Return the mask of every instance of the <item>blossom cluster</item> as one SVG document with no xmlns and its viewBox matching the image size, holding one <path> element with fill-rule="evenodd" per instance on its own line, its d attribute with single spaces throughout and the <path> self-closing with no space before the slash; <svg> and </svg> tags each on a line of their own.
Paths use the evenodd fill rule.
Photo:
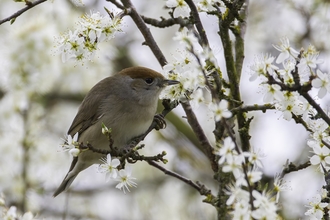
<svg viewBox="0 0 330 220">
<path fill-rule="evenodd" d="M 257 57 L 254 63 L 251 67 L 252 75 L 250 80 L 254 81 L 257 77 L 261 80 L 261 85 L 265 90 L 264 102 L 273 104 L 277 110 L 282 111 L 284 119 L 290 120 L 294 117 L 302 121 L 307 130 L 310 131 L 310 137 L 306 144 L 311 148 L 312 155 L 310 158 L 310 163 L 316 166 L 322 172 L 330 170 L 330 152 L 329 117 L 325 111 L 321 109 L 316 97 L 312 98 L 313 91 L 317 90 L 317 97 L 320 99 L 324 98 L 330 91 L 330 75 L 320 70 L 318 65 L 323 62 L 319 57 L 319 52 L 311 45 L 305 50 L 303 49 L 299 52 L 292 47 L 287 38 L 283 38 L 280 45 L 275 45 L 274 48 L 281 52 L 277 58 L 267 54 Z M 323 208 L 329 204 L 321 201 L 321 196 L 317 196 L 314 202 L 310 202 L 311 209 L 304 214 L 315 219 L 321 219 L 324 213 Z"/>
<path fill-rule="evenodd" d="M 0 218 L 4 220 L 31 220 L 36 219 L 31 212 L 26 212 L 22 215 L 18 214 L 17 212 L 17 208 L 14 206 L 12 206 L 8 208 L 5 205 L 5 200 L 3 196 L 1 196 L 0 199 Z"/>
<path fill-rule="evenodd" d="M 183 44 L 184 49 L 180 51 L 174 61 L 169 63 L 163 67 L 163 75 L 168 79 L 180 81 L 180 84 L 176 86 L 166 87 L 161 94 L 160 98 L 180 101 L 191 100 L 192 102 L 192 106 L 197 106 L 202 103 L 206 103 L 206 98 L 204 97 L 210 96 L 210 92 L 206 85 L 206 79 L 211 82 L 210 72 L 218 68 L 217 61 L 212 52 L 209 48 L 204 48 L 199 45 L 197 37 L 190 31 L 186 27 L 175 34 L 177 35 L 173 39 Z M 213 66 L 210 68 L 206 63 L 207 59 Z"/>
<path fill-rule="evenodd" d="M 251 188 L 254 184 L 261 180 L 262 176 L 262 172 L 259 170 L 262 166 L 261 160 L 263 155 L 260 151 L 254 152 L 242 152 L 235 144 L 231 137 L 224 138 L 223 144 L 214 150 L 214 154 L 220 157 L 218 161 L 219 165 L 222 167 L 222 171 L 226 173 L 232 173 L 235 179 L 235 183 L 227 187 L 226 193 L 229 197 L 225 205 L 231 206 L 233 219 L 277 219 L 277 212 L 278 208 L 277 205 L 280 193 L 288 189 L 287 185 L 283 183 L 282 178 L 279 176 L 275 179 L 272 191 L 267 191 L 265 190 L 261 193 L 256 190 Z M 250 207 L 252 202 L 254 208 Z M 254 201 L 251 201 L 252 197 Z"/>
<path fill-rule="evenodd" d="M 320 193 L 321 194 L 318 194 L 311 200 L 307 206 L 309 208 L 305 213 L 305 215 L 309 216 L 309 219 L 313 219 L 315 220 L 322 219 L 325 213 L 325 208 L 328 207 L 329 204 L 325 202 L 322 202 L 322 199 L 325 199 L 327 196 L 327 190 L 323 189 L 322 189 Z M 330 214 L 329 212 L 328 214 Z"/>
<path fill-rule="evenodd" d="M 252 75 L 249 79 L 252 81 L 258 78 L 262 81 L 260 85 L 264 88 L 265 92 L 264 99 L 265 102 L 273 103 L 277 110 L 283 111 L 283 118 L 287 120 L 292 120 L 292 114 L 300 116 L 305 120 L 308 120 L 309 116 L 316 114 L 315 110 L 301 93 L 292 89 L 297 83 L 302 86 L 307 86 L 309 83 L 314 88 L 319 90 L 318 93 L 319 98 L 323 98 L 330 89 L 329 79 L 330 76 L 321 72 L 316 66 L 322 62 L 322 60 L 318 59 L 319 54 L 312 45 L 306 51 L 302 50 L 300 53 L 290 46 L 288 38 L 283 38 L 281 45 L 275 45 L 274 47 L 281 52 L 276 60 L 277 64 L 280 64 L 284 67 L 280 68 L 274 63 L 275 57 L 268 54 L 264 54 L 260 56 L 256 57 L 255 61 L 251 67 Z M 312 82 L 309 81 L 313 78 Z"/>
<path fill-rule="evenodd" d="M 174 11 L 173 10 L 173 15 L 175 18 L 178 17 L 188 17 L 190 13 L 190 9 L 188 5 L 185 1 L 186 0 L 167 0 L 165 4 L 168 8 L 172 8 Z M 195 3 L 199 12 L 208 12 L 214 10 L 215 10 L 215 6 L 214 8 L 215 4 L 217 7 L 222 6 L 223 2 L 219 0 L 194 0 Z"/>
<path fill-rule="evenodd" d="M 205 78 L 203 74 L 202 70 L 195 55 L 187 49 L 197 45 L 197 38 L 190 32 L 185 28 L 177 33 L 174 39 L 184 44 L 185 49 L 179 53 L 180 57 L 175 58 L 175 61 L 164 66 L 163 70 L 165 77 L 172 80 L 176 80 L 180 82 L 180 84 L 176 86 L 166 87 L 161 94 L 160 98 L 164 98 L 174 100 L 178 100 L 182 101 L 187 99 L 190 100 L 197 100 L 202 99 L 199 101 L 203 102 L 203 96 L 201 92 L 205 87 Z M 198 98 L 194 97 L 198 95 Z"/>
<path fill-rule="evenodd" d="M 329 206 L 329 203 L 323 202 L 322 203 L 322 199 L 325 199 L 327 196 L 328 192 L 326 189 L 322 189 L 320 193 L 321 194 L 318 194 L 311 200 L 307 206 L 309 208 L 305 213 L 305 215 L 309 216 L 309 219 L 316 219 L 314 220 L 322 219 L 325 213 L 325 208 Z M 330 214 L 329 212 L 328 215 Z"/>
<path fill-rule="evenodd" d="M 135 187 L 138 185 L 133 181 L 137 178 L 132 177 L 131 174 L 132 174 L 130 166 L 126 166 L 125 169 L 121 169 L 119 170 L 117 169 L 120 164 L 120 163 L 119 159 L 115 158 L 116 159 L 112 159 L 110 154 L 108 154 L 106 158 L 107 159 L 103 158 L 101 160 L 102 164 L 98 167 L 98 171 L 106 174 L 106 181 L 107 183 L 110 179 L 114 179 L 119 182 L 116 186 L 116 188 L 121 189 L 122 189 L 125 194 L 127 189 L 128 192 L 129 190 L 130 192 L 129 187 Z"/>
<path fill-rule="evenodd" d="M 92 12 L 89 14 L 84 14 L 78 22 L 77 26 L 74 31 L 70 31 L 62 35 L 58 40 L 58 50 L 61 55 L 62 53 L 62 61 L 65 62 L 70 59 L 74 59 L 80 61 L 90 60 L 94 57 L 95 52 L 98 48 L 99 43 L 110 40 L 114 37 L 116 33 L 121 32 L 122 21 L 120 16 L 104 16 L 99 13 L 101 12 Z"/>
<path fill-rule="evenodd" d="M 204 77 L 198 66 L 196 61 L 192 55 L 188 53 L 184 53 L 183 56 L 178 59 L 174 62 L 168 64 L 163 67 L 165 77 L 172 80 L 176 80 L 180 82 L 180 84 L 176 86 L 166 87 L 162 92 L 160 96 L 161 99 L 166 99 L 183 101 L 188 99 L 189 100 L 193 100 L 199 103 L 204 102 L 203 89 L 205 88 Z"/>
</svg>

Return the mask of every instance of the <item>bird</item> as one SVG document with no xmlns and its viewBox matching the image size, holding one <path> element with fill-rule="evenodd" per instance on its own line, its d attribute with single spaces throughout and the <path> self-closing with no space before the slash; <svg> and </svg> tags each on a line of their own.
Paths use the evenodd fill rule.
<svg viewBox="0 0 330 220">
<path fill-rule="evenodd" d="M 94 147 L 100 149 L 109 149 L 109 140 L 102 132 L 102 124 L 111 129 L 111 135 L 113 142 L 113 147 L 120 149 L 129 143 L 130 140 L 145 133 L 152 124 L 157 108 L 159 96 L 161 92 L 166 86 L 178 84 L 180 81 L 166 79 L 162 74 L 146 67 L 136 66 L 124 69 L 117 73 L 98 82 L 87 94 L 83 100 L 73 121 L 67 133 L 72 137 L 78 132 L 78 143 L 90 144 Z M 101 159 L 104 155 L 87 150 L 80 153 L 77 157 L 73 157 L 71 165 L 68 172 L 62 182 L 53 195 L 55 197 L 64 191 L 67 190 L 79 173 L 94 164 L 99 164 Z"/>
</svg>

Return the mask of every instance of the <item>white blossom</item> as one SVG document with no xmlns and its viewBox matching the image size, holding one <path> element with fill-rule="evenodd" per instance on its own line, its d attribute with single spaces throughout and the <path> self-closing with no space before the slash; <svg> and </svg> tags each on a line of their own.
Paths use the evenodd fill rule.
<svg viewBox="0 0 330 220">
<path fill-rule="evenodd" d="M 170 8 L 175 8 L 174 11 L 174 17 L 180 17 L 180 16 L 184 17 L 188 17 L 190 12 L 190 9 L 186 2 L 183 0 L 167 0 L 166 2 L 166 6 Z"/>
<path fill-rule="evenodd" d="M 70 135 L 67 136 L 66 140 L 64 140 L 64 144 L 61 144 L 60 146 L 62 151 L 69 151 L 76 148 L 79 144 L 77 141 L 78 139 L 78 131 L 73 137 Z"/>
<path fill-rule="evenodd" d="M 321 166 L 321 164 L 325 167 L 330 167 L 326 164 L 330 165 L 330 150 L 326 146 L 320 147 L 322 146 L 315 146 L 314 148 L 313 146 L 313 151 L 314 155 L 310 158 L 310 161 L 312 165 L 316 165 Z"/>
<path fill-rule="evenodd" d="M 106 182 L 108 182 L 111 178 L 115 179 L 117 176 L 117 168 L 120 164 L 120 163 L 119 159 L 115 158 L 116 159 L 112 159 L 110 154 L 107 154 L 107 157 L 101 159 L 102 164 L 98 167 L 98 171 L 102 173 L 106 173 Z"/>
<path fill-rule="evenodd" d="M 330 92 L 330 78 L 329 74 L 323 73 L 318 69 L 317 70 L 317 78 L 315 78 L 312 82 L 312 86 L 319 89 L 318 93 L 318 97 L 321 98 L 322 98 L 328 93 L 326 92 Z"/>
<path fill-rule="evenodd" d="M 276 220 L 278 216 L 277 213 L 277 209 L 278 209 L 275 202 L 273 198 L 272 198 L 265 192 L 261 193 L 255 190 L 253 190 L 252 194 L 255 199 L 253 202 L 254 205 L 256 209 L 252 211 L 252 217 L 256 219 L 263 219 L 272 220 Z"/>
<path fill-rule="evenodd" d="M 230 137 L 226 137 L 223 142 L 223 145 L 222 145 L 217 149 L 212 152 L 216 155 L 219 155 L 220 157 L 219 161 L 218 162 L 219 164 L 223 164 L 224 162 L 228 160 L 229 157 L 233 157 L 234 154 L 238 154 L 237 153 L 235 149 L 235 144 L 231 138 Z"/>
<path fill-rule="evenodd" d="M 250 68 L 252 72 L 252 75 L 249 80 L 252 81 L 253 81 L 258 77 L 262 77 L 263 82 L 264 81 L 268 78 L 267 77 L 268 74 L 273 75 L 274 71 L 278 69 L 278 67 L 274 65 L 273 66 L 274 57 L 268 54 L 261 54 L 261 55 L 256 57 L 253 64 Z"/>
<path fill-rule="evenodd" d="M 298 52 L 290 46 L 289 39 L 285 37 L 280 39 L 281 41 L 282 42 L 278 45 L 273 45 L 274 48 L 281 52 L 276 61 L 276 63 L 281 63 L 287 59 L 291 56 L 294 58 L 296 58 L 299 53 L 300 52 Z"/>
<path fill-rule="evenodd" d="M 119 181 L 119 182 L 116 186 L 116 188 L 123 190 L 124 193 L 126 193 L 126 190 L 130 192 L 129 187 L 135 187 L 138 185 L 133 181 L 137 178 L 132 177 L 131 175 L 131 171 L 130 167 L 126 167 L 125 169 L 120 170 L 117 177 L 117 181 Z"/>
<path fill-rule="evenodd" d="M 213 102 L 209 104 L 209 108 L 214 114 L 215 119 L 216 121 L 220 121 L 223 118 L 229 118 L 233 115 L 232 114 L 228 109 L 228 101 L 223 99 L 219 103 L 215 103 Z"/>
<path fill-rule="evenodd" d="M 65 33 L 59 38 L 57 42 L 58 46 L 58 51 L 62 56 L 62 61 L 65 62 L 71 59 L 75 59 L 76 61 L 80 61 L 91 60 L 98 49 L 98 45 L 100 42 L 109 40 L 113 38 L 117 32 L 121 32 L 122 19 L 118 16 L 113 16 L 112 18 L 109 16 L 104 16 L 97 12 L 90 12 L 92 13 L 83 15 L 79 21 L 77 26 L 73 32 L 71 30 L 67 33 Z"/>
<path fill-rule="evenodd" d="M 274 186 L 273 189 L 275 191 L 276 195 L 276 203 L 280 202 L 279 201 L 280 196 L 281 192 L 287 191 L 291 189 L 289 185 L 284 181 L 283 177 L 279 174 L 277 174 L 274 179 L 273 186 Z"/>
<path fill-rule="evenodd" d="M 328 206 L 328 203 L 321 202 L 322 198 L 321 195 L 317 194 L 309 204 L 307 207 L 309 208 L 305 213 L 306 216 L 309 216 L 309 219 L 317 220 L 321 220 L 324 214 L 324 208 Z"/>
</svg>

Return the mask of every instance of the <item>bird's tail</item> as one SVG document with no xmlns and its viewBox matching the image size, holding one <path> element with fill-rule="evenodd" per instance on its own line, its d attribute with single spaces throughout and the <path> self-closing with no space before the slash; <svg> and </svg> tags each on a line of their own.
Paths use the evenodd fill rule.
<svg viewBox="0 0 330 220">
<path fill-rule="evenodd" d="M 81 171 L 75 172 L 74 173 L 74 169 L 76 166 L 78 161 L 78 157 L 74 157 L 68 172 L 64 179 L 56 191 L 54 192 L 53 197 L 55 197 L 61 193 L 65 190 L 67 190 L 72 183 L 73 181 L 79 173 Z"/>
<path fill-rule="evenodd" d="M 53 195 L 54 198 L 62 192 L 68 189 L 69 187 L 80 172 L 85 169 L 92 165 L 92 164 L 96 162 L 92 160 L 86 162 L 86 158 L 82 158 L 74 157 L 70 167 L 69 171 L 60 185 Z M 78 156 L 81 157 L 83 156 L 83 153 L 82 153 Z M 94 156 L 95 158 L 99 158 L 99 156 Z"/>
<path fill-rule="evenodd" d="M 60 185 L 55 192 L 54 191 L 53 197 L 55 197 L 64 191 L 67 190 L 72 183 L 75 178 L 76 178 L 77 174 L 75 175 L 69 176 L 69 173 L 68 173 Z"/>
</svg>

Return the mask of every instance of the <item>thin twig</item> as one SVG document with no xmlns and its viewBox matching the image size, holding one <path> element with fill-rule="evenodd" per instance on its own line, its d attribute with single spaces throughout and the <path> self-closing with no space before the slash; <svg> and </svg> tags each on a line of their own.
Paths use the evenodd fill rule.
<svg viewBox="0 0 330 220">
<path fill-rule="evenodd" d="M 242 112 L 259 111 L 266 112 L 268 110 L 274 110 L 275 108 L 273 104 L 266 104 L 262 105 L 256 105 L 244 106 L 240 106 L 229 110 L 234 113 L 237 112 Z"/>
<path fill-rule="evenodd" d="M 189 24 L 189 20 L 181 17 L 176 18 L 172 18 L 166 19 L 162 17 L 161 16 L 161 20 L 159 20 L 151 18 L 141 15 L 141 17 L 144 21 L 146 23 L 151 25 L 155 27 L 162 28 L 170 27 L 177 24 L 181 26 L 186 26 Z"/>
<path fill-rule="evenodd" d="M 203 185 L 197 182 L 196 183 L 191 180 L 186 178 L 187 177 L 182 176 L 179 174 L 169 170 L 161 166 L 157 163 L 153 161 L 147 161 L 149 164 L 150 165 L 160 170 L 165 174 L 176 178 L 180 180 L 189 185 L 198 191 L 200 194 L 211 198 L 207 199 L 210 200 L 215 200 L 215 196 L 213 194 L 212 196 L 211 190 L 208 189 Z"/>
<path fill-rule="evenodd" d="M 161 65 L 162 66 L 166 65 L 167 62 L 165 57 L 154 39 L 149 29 L 141 17 L 138 13 L 133 5 L 130 0 L 122 0 L 122 2 L 128 13 L 128 14 L 132 19 L 144 37 L 145 39 L 145 44 L 148 45 L 150 49 L 151 49 L 158 61 Z"/>
<path fill-rule="evenodd" d="M 44 2 L 48 0 L 39 0 L 37 1 L 36 1 L 32 3 L 26 4 L 28 5 L 24 8 L 18 11 L 12 15 L 4 19 L 0 20 L 0 25 L 4 23 L 12 20 L 15 19 L 25 12 L 39 4 L 43 3 Z"/>
<path fill-rule="evenodd" d="M 180 175 L 172 171 L 166 169 L 155 162 L 153 161 L 147 161 L 151 166 L 155 167 L 163 172 L 165 173 L 163 174 L 169 175 L 178 179 L 186 183 L 194 188 L 198 191 L 202 190 L 201 189 L 198 185 L 191 180 L 188 179 L 183 176 Z"/>
<path fill-rule="evenodd" d="M 124 10 L 125 8 L 125 7 L 115 0 L 106 0 L 106 1 L 110 2 L 120 9 Z"/>
<path fill-rule="evenodd" d="M 124 160 L 126 159 L 129 163 L 134 163 L 138 161 L 157 161 L 157 162 L 161 161 L 166 164 L 167 160 L 163 157 L 166 156 L 166 152 L 164 150 L 163 152 L 153 156 L 148 156 L 140 155 L 137 150 L 141 149 L 144 146 L 138 146 L 140 147 L 133 146 L 136 148 L 132 148 L 125 150 L 127 151 L 123 151 L 123 149 L 117 149 L 115 148 L 107 150 L 97 148 L 88 143 L 89 144 L 85 145 L 82 143 L 80 143 L 79 148 L 81 151 L 89 150 L 95 153 L 97 153 L 105 155 L 109 154 L 114 157 L 119 157 Z M 131 147 L 131 145 L 128 146 Z"/>
<path fill-rule="evenodd" d="M 300 84 L 299 79 L 296 79 L 295 84 L 293 85 L 286 85 L 285 83 L 279 82 L 270 74 L 267 71 L 268 82 L 270 85 L 275 84 L 279 85 L 283 91 L 297 91 L 300 95 L 304 97 L 311 106 L 316 109 L 316 110 L 322 119 L 330 126 L 330 119 L 329 117 L 315 100 L 309 95 L 308 91 L 312 90 L 311 89 L 311 83 L 306 83 L 308 84 L 302 85 Z M 295 76 L 296 78 L 295 74 L 297 74 L 294 70 L 292 73 L 294 78 Z"/>
<path fill-rule="evenodd" d="M 218 100 L 217 94 L 213 86 L 212 87 L 208 79 L 208 74 L 204 68 L 201 60 L 199 56 L 195 53 L 194 46 L 191 42 L 188 42 L 188 43 L 190 47 L 188 49 L 193 56 L 195 57 L 202 72 L 205 80 L 205 83 L 208 89 L 210 90 L 212 99 L 214 100 Z"/>
<path fill-rule="evenodd" d="M 199 13 L 195 4 L 192 0 L 185 0 L 185 1 L 188 5 L 191 11 L 191 14 L 194 20 L 194 23 L 199 34 L 199 36 L 200 42 L 202 47 L 207 48 L 211 51 L 206 32 L 201 21 L 200 16 L 199 18 Z M 214 74 L 212 75 L 215 81 L 216 82 L 220 82 L 220 77 L 218 74 Z M 219 99 L 214 92 L 214 88 L 209 87 L 212 93 L 212 97 L 215 99 Z M 208 58 L 206 61 L 206 63 L 210 62 L 211 63 L 213 62 Z M 217 84 L 218 87 L 220 88 L 220 84 Z M 208 81 L 206 78 L 206 82 L 208 83 Z"/>
<path fill-rule="evenodd" d="M 242 72 L 244 57 L 245 59 L 244 52 L 244 38 L 247 24 L 246 19 L 248 11 L 249 0 L 245 0 L 245 4 L 243 5 L 240 13 L 239 14 L 241 19 L 238 23 L 237 27 L 236 31 L 237 29 L 236 35 L 235 33 L 236 32 L 232 30 L 233 34 L 234 34 L 235 34 L 235 51 L 236 69 L 238 75 L 239 83 L 240 81 Z"/>
<path fill-rule="evenodd" d="M 284 168 L 283 173 L 284 174 L 286 174 L 297 171 L 304 169 L 310 166 L 311 165 L 310 161 L 308 161 L 304 163 L 299 165 L 296 165 L 291 162 L 291 163 L 287 165 L 288 166 Z"/>
<path fill-rule="evenodd" d="M 253 187 L 252 187 L 248 176 L 247 165 L 246 165 L 247 163 L 242 162 L 242 165 L 244 176 L 248 186 L 247 187 L 249 191 L 250 199 L 250 203 L 252 211 L 254 208 L 252 190 L 253 192 Z M 233 134 L 231 129 L 228 125 L 226 120 L 224 119 L 222 119 L 222 123 L 226 129 L 235 146 L 235 150 L 236 150 L 238 154 L 242 154 L 242 150 L 239 147 L 236 141 L 234 134 Z"/>
<path fill-rule="evenodd" d="M 320 106 L 320 105 L 316 103 L 316 101 L 307 93 L 309 92 L 300 92 L 299 90 L 300 95 L 302 95 L 308 102 L 310 104 L 315 108 L 322 119 L 330 126 L 330 119 L 329 117 Z"/>
<path fill-rule="evenodd" d="M 199 141 L 202 147 L 202 149 L 205 155 L 209 158 L 211 165 L 213 171 L 216 172 L 218 171 L 218 165 L 216 161 L 215 155 L 213 153 L 213 148 L 209 142 L 203 130 L 198 121 L 194 112 L 193 112 L 189 102 L 182 102 L 181 104 L 186 114 L 188 122 L 193 130 Z"/>
<path fill-rule="evenodd" d="M 307 131 L 311 132 L 311 133 L 313 132 L 312 129 L 308 127 L 308 125 L 305 120 L 303 120 L 302 116 L 299 115 L 295 115 L 294 113 L 290 113 L 292 114 L 292 117 L 297 124 L 301 124 L 306 130 Z"/>
<path fill-rule="evenodd" d="M 195 4 L 192 0 L 185 0 L 185 1 L 188 5 L 191 11 L 191 14 L 194 20 L 194 22 L 198 32 L 199 32 L 200 38 L 203 46 L 205 46 L 209 47 L 209 44 L 207 36 L 204 28 L 200 19 L 199 14 L 197 8 Z"/>
</svg>

